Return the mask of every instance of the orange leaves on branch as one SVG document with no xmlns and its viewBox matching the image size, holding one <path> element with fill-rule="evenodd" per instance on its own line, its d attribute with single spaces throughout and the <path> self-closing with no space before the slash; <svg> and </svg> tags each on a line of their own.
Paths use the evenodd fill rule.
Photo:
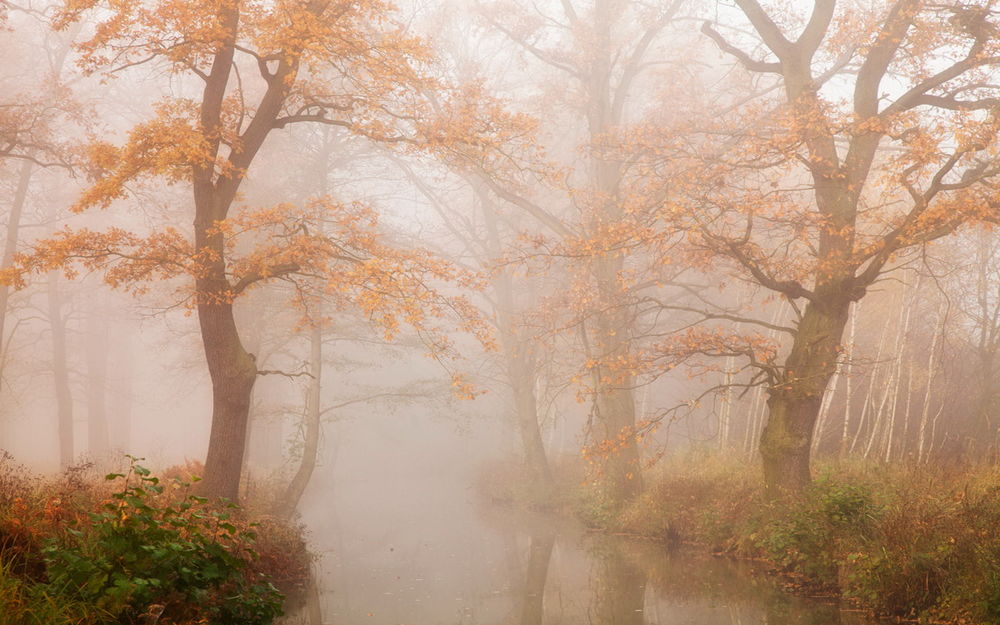
<svg viewBox="0 0 1000 625">
<path fill-rule="evenodd" d="M 126 145 L 119 148 L 100 142 L 89 145 L 86 155 L 88 159 L 87 170 L 96 181 L 74 202 L 73 211 L 80 212 L 92 207 L 107 208 L 113 201 L 126 197 L 129 183 L 151 178 L 165 178 L 170 184 L 190 179 L 192 166 L 211 166 L 211 155 L 205 135 L 197 129 L 196 109 L 192 101 L 172 100 L 161 103 L 157 109 L 157 116 L 151 121 L 136 126 L 130 131 Z"/>
<path fill-rule="evenodd" d="M 136 2 L 125 0 L 64 0 L 63 5 L 56 15 L 54 22 L 56 28 L 64 28 L 81 19 L 85 13 L 91 12 L 97 15 L 97 23 L 91 38 L 77 46 L 80 53 L 79 65 L 88 73 L 143 63 L 155 58 L 163 58 L 179 67 L 199 67 L 209 62 L 226 38 L 223 15 L 240 4 L 240 0 L 157 0 L 153 2 Z"/>
<path fill-rule="evenodd" d="M 526 172 L 542 176 L 554 176 L 554 168 L 544 161 L 544 152 L 536 142 L 537 120 L 526 114 L 511 111 L 503 100 L 489 94 L 481 81 L 472 81 L 458 87 L 440 92 L 434 114 L 418 124 L 416 145 L 436 156 L 456 169 L 489 175 L 495 181 L 502 181 L 511 188 L 519 188 L 518 179 Z"/>
<path fill-rule="evenodd" d="M 103 271 L 105 280 L 109 285 L 137 294 L 144 293 L 148 282 L 170 279 L 197 271 L 192 248 L 187 238 L 173 228 L 167 228 L 144 237 L 118 228 L 112 228 L 101 233 L 86 229 L 73 230 L 66 229 L 35 243 L 30 253 L 20 253 L 16 255 L 13 266 L 0 274 L 0 282 L 20 288 L 24 286 L 26 275 L 60 269 L 69 277 L 74 277 L 80 269 L 88 271 Z"/>
<path fill-rule="evenodd" d="M 68 229 L 35 243 L 31 251 L 17 256 L 14 266 L 0 277 L 5 283 L 22 287 L 27 275 L 62 268 L 71 278 L 78 270 L 103 271 L 107 284 L 137 294 L 146 293 L 151 282 L 187 276 L 183 296 L 191 306 L 199 298 L 230 302 L 258 285 L 278 278 L 294 285 L 303 306 L 320 297 L 338 307 L 356 307 L 391 340 L 405 324 L 424 334 L 436 357 L 448 353 L 453 346 L 442 325 L 446 319 L 477 339 L 490 350 L 495 346 L 489 326 L 466 297 L 447 293 L 452 286 L 475 290 L 484 287 L 483 277 L 463 269 L 425 250 L 395 246 L 380 230 L 375 211 L 360 203 L 340 204 L 328 198 L 316 198 L 302 207 L 286 204 L 257 209 L 243 209 L 229 219 L 216 222 L 206 234 L 223 239 L 228 287 L 207 292 L 193 291 L 195 298 L 191 299 L 191 282 L 210 275 L 221 257 L 211 248 L 196 249 L 189 237 L 170 227 L 142 236 L 115 227 L 102 232 Z"/>
<path fill-rule="evenodd" d="M 611 459 L 621 454 L 634 445 L 642 443 L 644 439 L 656 431 L 660 425 L 660 419 L 644 419 L 639 421 L 634 425 L 621 428 L 618 432 L 612 433 L 611 437 L 602 439 L 581 448 L 581 457 L 587 466 L 592 478 L 600 476 Z M 627 480 L 638 474 L 640 467 L 636 466 L 628 475 Z M 652 464 L 652 459 L 646 468 Z"/>
</svg>

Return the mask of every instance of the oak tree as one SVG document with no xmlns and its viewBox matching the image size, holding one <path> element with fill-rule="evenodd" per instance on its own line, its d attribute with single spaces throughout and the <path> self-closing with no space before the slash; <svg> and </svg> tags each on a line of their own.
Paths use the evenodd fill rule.
<svg viewBox="0 0 1000 625">
<path fill-rule="evenodd" d="M 704 24 L 702 31 L 766 91 L 718 114 L 718 124 L 703 136 L 727 138 L 702 143 L 693 164 L 699 174 L 685 216 L 703 259 L 723 264 L 743 279 L 794 303 L 797 316 L 788 352 L 758 365 L 768 374 L 768 419 L 760 444 L 766 482 L 773 490 L 799 490 L 810 480 L 809 461 L 813 432 L 827 386 L 835 372 L 850 307 L 909 254 L 971 222 L 993 221 L 998 213 L 996 188 L 1000 93 L 991 78 L 1000 62 L 997 14 L 990 2 L 925 2 L 921 0 L 896 0 L 861 6 L 835 0 L 815 0 L 806 14 L 757 0 L 736 0 L 737 11 Z"/>
<path fill-rule="evenodd" d="M 202 490 L 207 494 L 235 499 L 238 494 L 251 391 L 259 372 L 253 355 L 244 348 L 233 312 L 234 301 L 251 289 L 277 279 L 294 282 L 303 294 L 318 292 L 338 305 L 355 305 L 390 336 L 405 322 L 431 331 L 432 319 L 457 312 L 466 330 L 482 333 L 463 298 L 441 295 L 436 286 L 448 280 L 472 285 L 475 279 L 424 251 L 395 249 L 380 237 L 376 213 L 366 205 L 317 197 L 306 205 L 247 206 L 239 193 L 269 135 L 292 124 L 313 123 L 336 125 L 368 140 L 410 146 L 462 141 L 474 131 L 457 119 L 430 119 L 423 113 L 421 93 L 435 85 L 442 91 L 443 110 L 450 111 L 446 90 L 425 75 L 428 53 L 424 45 L 393 20 L 391 6 L 381 1 L 287 0 L 268 2 L 245 0 L 154 0 L 139 3 L 92 0 L 67 0 L 59 22 L 65 26 L 89 16 L 96 21 L 91 37 L 78 46 L 81 66 L 89 72 L 119 73 L 142 66 L 155 66 L 163 80 L 180 80 L 191 97 L 165 96 L 151 118 L 132 127 L 123 146 L 97 142 L 88 150 L 94 182 L 72 208 L 77 211 L 105 208 L 128 198 L 132 186 L 154 179 L 190 187 L 192 229 L 175 222 L 143 231 L 126 227 L 68 229 L 35 244 L 6 279 L 18 283 L 27 272 L 74 266 L 103 271 L 109 285 L 142 293 L 154 282 L 179 279 L 187 303 L 196 311 L 213 391 L 212 425 Z M 443 333 L 431 335 L 436 353 L 450 348 Z"/>
</svg>

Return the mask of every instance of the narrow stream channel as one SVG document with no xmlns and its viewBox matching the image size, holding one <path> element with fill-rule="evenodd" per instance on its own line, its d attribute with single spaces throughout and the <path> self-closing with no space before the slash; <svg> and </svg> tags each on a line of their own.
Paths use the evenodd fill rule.
<svg viewBox="0 0 1000 625">
<path fill-rule="evenodd" d="M 465 488 L 458 497 L 444 488 L 437 497 L 402 486 L 388 499 L 357 491 L 351 507 L 316 512 L 306 518 L 318 556 L 316 585 L 308 605 L 286 619 L 288 625 L 709 625 L 861 625 L 868 622 L 859 614 L 840 610 L 834 603 L 788 595 L 773 578 L 753 573 L 747 565 L 689 550 L 669 551 L 657 544 L 586 532 L 572 523 L 520 515 L 478 504 L 472 490 Z"/>
</svg>

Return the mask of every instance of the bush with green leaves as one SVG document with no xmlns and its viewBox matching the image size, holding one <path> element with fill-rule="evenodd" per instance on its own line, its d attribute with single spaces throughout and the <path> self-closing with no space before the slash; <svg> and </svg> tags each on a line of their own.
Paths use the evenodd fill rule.
<svg viewBox="0 0 1000 625">
<path fill-rule="evenodd" d="M 251 572 L 248 563 L 257 556 L 254 550 L 255 532 L 233 518 L 234 505 L 221 507 L 188 492 L 187 484 L 175 482 L 169 486 L 184 497 L 174 498 L 164 496 L 165 486 L 133 457 L 127 474 L 111 473 L 105 479 L 122 484 L 100 511 L 91 515 L 89 526 L 70 528 L 61 536 L 49 539 L 43 551 L 50 585 L 127 621 L 141 619 L 145 613 L 168 617 L 174 621 L 205 617 L 215 625 L 265 625 L 280 615 L 283 597 L 267 580 Z"/>
<path fill-rule="evenodd" d="M 831 585 L 836 584 L 845 556 L 870 537 L 881 513 L 880 507 L 875 504 L 870 489 L 862 484 L 845 483 L 825 475 L 815 480 L 798 501 L 776 501 L 769 505 L 778 509 L 764 512 L 764 525 L 755 534 L 758 545 L 775 562 L 789 570 L 803 574 L 815 581 Z"/>
</svg>

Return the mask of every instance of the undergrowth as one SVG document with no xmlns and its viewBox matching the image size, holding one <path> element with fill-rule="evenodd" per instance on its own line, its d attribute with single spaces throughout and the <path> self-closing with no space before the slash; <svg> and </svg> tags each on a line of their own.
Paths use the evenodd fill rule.
<svg viewBox="0 0 1000 625">
<path fill-rule="evenodd" d="M 132 457 L 126 470 L 100 477 L 91 476 L 85 467 L 75 467 L 54 480 L 40 480 L 13 464 L 9 456 L 0 456 L 0 625 L 57 624 L 95 625 L 168 624 L 267 625 L 281 614 L 284 597 L 278 586 L 288 589 L 305 583 L 309 560 L 299 528 L 268 517 L 252 518 L 236 506 L 199 497 L 191 486 L 192 474 L 182 468 L 165 471 L 172 478 L 160 480 Z"/>
<path fill-rule="evenodd" d="M 590 527 L 612 532 L 631 534 L 670 543 L 693 543 L 720 554 L 763 561 L 776 573 L 805 589 L 836 594 L 873 614 L 933 622 L 1000 624 L 1000 469 L 993 466 L 967 467 L 963 470 L 850 462 L 817 465 L 812 484 L 799 496 L 774 500 L 766 496 L 758 468 L 751 462 L 694 455 L 666 460 L 645 476 L 645 493 L 622 507 L 607 503 L 596 490 L 575 485 L 572 512 Z"/>
</svg>

